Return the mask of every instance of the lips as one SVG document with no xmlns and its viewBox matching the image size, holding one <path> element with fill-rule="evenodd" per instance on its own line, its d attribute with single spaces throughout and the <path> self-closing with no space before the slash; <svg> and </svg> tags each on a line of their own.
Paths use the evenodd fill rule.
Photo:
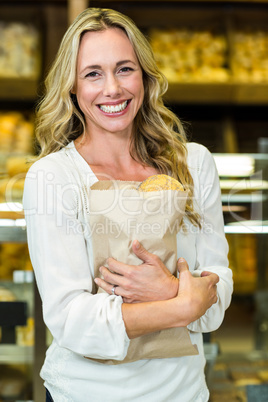
<svg viewBox="0 0 268 402">
<path fill-rule="evenodd" d="M 126 109 L 130 101 L 131 100 L 126 100 L 128 101 L 122 101 L 124 102 L 114 105 L 107 105 L 101 104 L 97 106 L 103 111 L 103 112 L 113 114 L 113 113 L 117 113 L 121 112 Z"/>
</svg>

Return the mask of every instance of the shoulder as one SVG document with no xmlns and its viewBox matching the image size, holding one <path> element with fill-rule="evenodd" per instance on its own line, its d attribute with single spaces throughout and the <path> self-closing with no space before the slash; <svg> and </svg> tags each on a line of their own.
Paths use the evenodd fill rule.
<svg viewBox="0 0 268 402">
<path fill-rule="evenodd" d="M 30 167 L 25 177 L 23 196 L 23 205 L 25 210 L 32 208 L 33 204 L 35 206 L 39 205 L 41 197 L 49 205 L 55 201 L 55 197 L 60 197 L 62 198 L 65 193 L 68 194 L 68 202 L 75 206 L 77 198 L 77 181 L 73 174 L 73 168 L 71 163 L 63 148 L 62 150 L 50 154 L 35 161 Z"/>
<path fill-rule="evenodd" d="M 33 162 L 33 163 L 30 167 L 26 176 L 26 179 L 33 178 L 37 178 L 37 176 L 44 181 L 49 181 L 54 182 L 52 181 L 57 180 L 63 181 L 68 180 L 68 177 L 71 173 L 73 169 L 71 165 L 70 160 L 64 151 L 64 149 L 50 154 L 44 157 Z"/>
<path fill-rule="evenodd" d="M 209 158 L 213 156 L 212 155 L 208 148 L 201 144 L 193 142 L 188 142 L 187 145 L 188 159 L 191 160 L 196 160 L 197 157 L 200 160 L 202 160 L 207 157 Z"/>
<path fill-rule="evenodd" d="M 29 171 L 34 172 L 41 170 L 46 171 L 52 170 L 54 171 L 61 170 L 63 166 L 69 165 L 68 164 L 68 160 L 64 154 L 65 153 L 61 150 L 56 152 L 55 152 L 34 161 L 29 170 Z"/>
<path fill-rule="evenodd" d="M 212 153 L 203 145 L 196 143 L 192 142 L 188 142 L 190 143 L 187 143 L 187 163 L 190 170 L 194 170 L 198 172 L 199 172 L 204 169 L 208 169 L 211 167 L 215 168 L 215 162 Z"/>
<path fill-rule="evenodd" d="M 204 146 L 200 144 L 194 143 L 188 143 L 187 146 L 188 155 L 187 158 L 187 164 L 192 177 L 194 181 L 194 185 L 198 187 L 203 186 L 211 185 L 211 183 L 215 183 L 218 179 L 218 173 L 214 158 L 211 152 Z"/>
</svg>

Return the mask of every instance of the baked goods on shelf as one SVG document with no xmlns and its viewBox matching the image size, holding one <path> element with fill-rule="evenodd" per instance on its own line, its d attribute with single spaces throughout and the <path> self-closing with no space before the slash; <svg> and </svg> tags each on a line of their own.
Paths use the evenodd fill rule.
<svg viewBox="0 0 268 402">
<path fill-rule="evenodd" d="M 228 82 L 255 83 L 268 82 L 268 29 L 262 28 L 258 29 L 249 27 L 244 30 L 234 26 L 234 29 L 228 33 L 213 32 L 213 30 L 181 29 L 177 28 L 163 29 L 152 28 L 149 32 L 149 38 L 154 51 L 157 63 L 160 69 L 171 83 L 182 82 Z"/>
<path fill-rule="evenodd" d="M 4 302 L 3 301 L 7 302 L 16 301 L 16 297 L 14 293 L 9 289 L 3 286 L 0 286 L 0 302 Z"/>
<path fill-rule="evenodd" d="M 40 36 L 38 31 L 34 25 L 20 22 L 0 22 L 0 78 L 30 78 L 37 79 L 40 74 Z"/>
<path fill-rule="evenodd" d="M 27 119 L 21 112 L 8 112 L 4 113 L 0 113 L 0 197 L 0 202 L 14 202 L 21 201 L 25 176 L 31 164 L 31 160 L 33 156 L 34 130 L 34 124 L 32 116 Z"/>
<path fill-rule="evenodd" d="M 255 234 L 231 234 L 233 235 L 226 234 L 229 246 L 229 255 L 228 255 L 230 267 L 232 268 L 234 281 L 234 289 L 236 294 L 250 294 L 256 290 L 257 282 L 257 242 Z"/>
<path fill-rule="evenodd" d="M 268 30 L 256 30 L 249 29 L 247 30 L 236 30 L 233 35 L 232 46 L 231 68 L 233 77 L 236 81 L 245 82 L 268 82 Z"/>
<path fill-rule="evenodd" d="M 168 29 L 158 29 L 154 28 L 149 31 L 150 42 L 154 51 L 159 68 L 166 76 L 170 82 L 224 82 L 229 79 L 229 71 L 227 67 L 227 41 L 225 36 L 220 33 L 215 33 L 211 30 L 197 30 L 172 28 Z"/>
<path fill-rule="evenodd" d="M 0 179 L 0 203 L 14 203 L 22 201 L 23 190 L 24 186 L 25 175 L 20 174 L 18 177 Z M 16 216 L 16 218 L 22 218 L 21 213 L 16 212 L 11 210 L 11 211 L 0 211 L 0 218 L 2 219 L 6 218 L 11 219 Z"/>
<path fill-rule="evenodd" d="M 32 117 L 28 118 L 24 117 L 23 113 L 11 111 L 9 112 L 4 112 L 0 113 L 0 147 L 1 153 L 5 153 L 26 154 L 34 152 L 33 151 L 34 123 Z"/>
</svg>

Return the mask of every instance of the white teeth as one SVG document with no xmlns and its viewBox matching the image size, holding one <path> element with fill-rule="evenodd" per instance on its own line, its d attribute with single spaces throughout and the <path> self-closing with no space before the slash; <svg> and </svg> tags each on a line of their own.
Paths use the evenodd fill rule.
<svg viewBox="0 0 268 402">
<path fill-rule="evenodd" d="M 126 101 L 122 103 L 114 106 L 110 105 L 109 106 L 103 105 L 99 105 L 100 109 L 106 113 L 114 113 L 119 112 L 123 110 L 127 107 L 128 102 Z"/>
</svg>

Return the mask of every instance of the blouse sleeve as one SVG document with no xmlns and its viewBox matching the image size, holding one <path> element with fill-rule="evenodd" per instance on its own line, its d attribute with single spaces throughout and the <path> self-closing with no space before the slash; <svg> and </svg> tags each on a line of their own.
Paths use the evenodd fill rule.
<svg viewBox="0 0 268 402">
<path fill-rule="evenodd" d="M 51 332 L 55 341 L 61 346 L 83 356 L 101 359 L 124 359 L 129 343 L 121 313 L 122 298 L 104 293 L 93 295 L 92 290 L 93 280 L 82 225 L 78 218 L 79 200 L 79 187 L 74 177 L 70 172 L 70 168 L 49 156 L 35 162 L 29 170 L 25 182 L 23 201 L 26 223 L 29 252 L 34 270 L 37 284 L 42 301 L 44 321 Z"/>
<path fill-rule="evenodd" d="M 199 166 L 195 175 L 194 184 L 196 189 L 195 194 L 195 201 L 201 216 L 202 227 L 198 232 L 196 236 L 196 261 L 195 274 L 200 275 L 202 271 L 210 271 L 216 273 L 220 279 L 217 285 L 218 301 L 199 319 L 188 325 L 188 329 L 197 332 L 208 332 L 216 330 L 221 324 L 223 320 L 225 311 L 230 305 L 233 288 L 232 272 L 228 265 L 228 244 L 225 236 L 222 210 L 221 193 L 219 178 L 214 159 L 210 152 L 204 146 L 199 146 Z"/>
</svg>

